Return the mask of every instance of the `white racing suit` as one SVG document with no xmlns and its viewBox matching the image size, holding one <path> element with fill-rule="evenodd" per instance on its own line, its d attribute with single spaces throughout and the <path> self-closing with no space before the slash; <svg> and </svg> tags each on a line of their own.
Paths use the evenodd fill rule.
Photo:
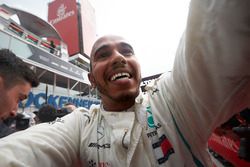
<svg viewBox="0 0 250 167">
<path fill-rule="evenodd" d="M 156 166 L 179 167 L 209 167 L 213 165 L 207 152 L 207 141 L 215 127 L 227 120 L 234 114 L 249 106 L 250 100 L 250 0 L 192 0 L 190 6 L 190 11 L 187 23 L 187 28 L 180 43 L 176 56 L 173 70 L 170 76 L 164 75 L 148 86 L 148 91 L 146 95 L 139 95 L 134 106 L 127 111 L 121 112 L 106 112 L 99 106 L 92 106 L 90 111 L 79 109 L 68 115 L 49 124 L 42 124 L 34 126 L 24 131 L 16 133 L 0 140 L 0 167 L 7 167 L 13 166 L 22 167 L 72 167 L 79 157 L 83 167 L 145 167 Z"/>
</svg>

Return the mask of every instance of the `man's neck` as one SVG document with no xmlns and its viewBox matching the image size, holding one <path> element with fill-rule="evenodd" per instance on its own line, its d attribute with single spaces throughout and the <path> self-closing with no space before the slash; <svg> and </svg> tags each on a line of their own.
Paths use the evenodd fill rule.
<svg viewBox="0 0 250 167">
<path fill-rule="evenodd" d="M 108 103 L 104 101 L 102 101 L 103 107 L 104 110 L 109 111 L 114 111 L 112 112 L 116 111 L 118 112 L 126 110 L 130 108 L 134 105 L 135 101 L 135 100 L 131 101 L 126 101 L 126 102 L 124 101 L 120 102 L 110 103 L 110 102 Z"/>
</svg>

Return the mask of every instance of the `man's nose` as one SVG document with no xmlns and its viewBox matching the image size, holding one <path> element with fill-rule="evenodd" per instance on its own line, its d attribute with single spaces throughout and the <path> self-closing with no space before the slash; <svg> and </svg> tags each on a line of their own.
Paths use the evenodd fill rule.
<svg viewBox="0 0 250 167">
<path fill-rule="evenodd" d="M 13 117 L 15 117 L 17 113 L 17 112 L 16 108 L 15 110 L 13 110 L 10 112 L 10 116 Z"/>
<path fill-rule="evenodd" d="M 123 65 L 127 63 L 126 57 L 118 51 L 116 49 L 113 54 L 113 64 L 116 65 Z"/>
<path fill-rule="evenodd" d="M 13 109 L 10 113 L 11 116 L 15 117 L 17 113 L 18 107 L 18 102 L 16 106 L 15 107 L 14 109 L 13 107 Z"/>
</svg>

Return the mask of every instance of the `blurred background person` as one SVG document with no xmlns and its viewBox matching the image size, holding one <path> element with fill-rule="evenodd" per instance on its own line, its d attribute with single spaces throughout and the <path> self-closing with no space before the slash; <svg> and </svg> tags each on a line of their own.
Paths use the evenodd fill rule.
<svg viewBox="0 0 250 167">
<path fill-rule="evenodd" d="M 0 138 L 7 136 L 13 133 L 18 131 L 28 129 L 26 128 L 30 127 L 30 117 L 28 117 L 22 113 L 16 113 L 18 114 L 14 117 L 8 117 L 7 119 L 0 121 Z"/>
<path fill-rule="evenodd" d="M 73 103 L 69 102 L 67 103 L 65 103 L 63 108 L 65 108 L 69 111 L 67 112 L 72 112 L 73 111 L 77 108 Z"/>
<path fill-rule="evenodd" d="M 18 103 L 23 100 L 27 98 L 30 91 L 32 87 L 36 87 L 40 84 L 39 83 L 38 79 L 35 73 L 31 70 L 29 66 L 24 63 L 21 59 L 17 57 L 14 53 L 7 49 L 1 49 L 0 52 L 0 119 L 2 120 L 7 118 L 11 116 L 15 116 L 18 109 Z"/>
<path fill-rule="evenodd" d="M 4 120 L 1 120 L 0 123 L 0 138 L 4 137 L 13 133 L 16 132 L 15 125 L 15 119 L 14 117 L 10 117 Z M 12 126 L 13 124 L 14 126 L 14 127 Z"/>
<path fill-rule="evenodd" d="M 39 109 L 37 114 L 38 120 L 39 123 L 50 122 L 54 121 L 56 119 L 57 115 L 57 110 L 53 105 L 47 104 L 43 104 L 40 109 Z"/>
</svg>

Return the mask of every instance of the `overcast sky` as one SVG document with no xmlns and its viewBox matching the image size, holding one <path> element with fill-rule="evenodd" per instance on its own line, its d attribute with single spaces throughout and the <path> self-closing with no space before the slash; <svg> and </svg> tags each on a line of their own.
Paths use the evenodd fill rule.
<svg viewBox="0 0 250 167">
<path fill-rule="evenodd" d="M 120 35 L 132 41 L 133 46 L 142 68 L 142 76 L 145 77 L 171 70 L 173 65 L 174 57 L 181 35 L 184 31 L 187 18 L 188 8 L 190 0 L 122 0 L 89 0 L 95 9 L 97 29 L 97 35 L 100 36 L 107 34 L 111 34 Z M 52 0 L 0 0 L 0 4 L 4 3 L 10 6 L 25 10 L 38 16 L 47 21 L 47 12 L 48 8 L 47 3 Z"/>
</svg>

